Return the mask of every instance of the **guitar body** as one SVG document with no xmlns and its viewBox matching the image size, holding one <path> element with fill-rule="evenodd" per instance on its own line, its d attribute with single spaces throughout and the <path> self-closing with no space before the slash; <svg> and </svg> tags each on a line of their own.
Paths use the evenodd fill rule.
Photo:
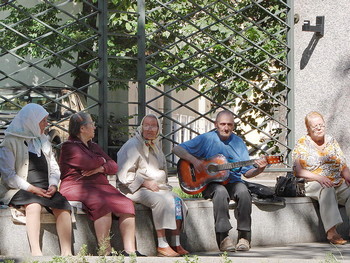
<svg viewBox="0 0 350 263">
<path fill-rule="evenodd" d="M 216 182 L 223 184 L 227 184 L 229 180 L 229 170 L 250 165 L 254 165 L 256 160 L 251 160 L 228 163 L 226 158 L 223 154 L 219 154 L 207 160 L 200 160 L 204 165 L 205 169 L 197 174 L 194 167 L 190 162 L 180 159 L 177 166 L 177 170 L 178 174 L 179 184 L 181 188 L 185 193 L 192 194 L 197 194 L 201 192 L 206 188 L 209 183 Z M 283 162 L 283 156 L 265 156 L 264 157 L 268 164 L 275 164 Z"/>
<path fill-rule="evenodd" d="M 206 169 L 200 173 L 196 173 L 193 165 L 189 162 L 185 160 L 180 159 L 177 166 L 179 181 L 181 189 L 186 193 L 191 194 L 197 194 L 201 192 L 206 188 L 209 183 L 215 182 L 219 182 L 224 184 L 228 183 L 229 174 L 229 170 L 225 170 L 217 171 L 215 170 L 218 165 L 227 163 L 227 158 L 223 155 L 219 154 L 210 159 L 201 161 L 205 164 Z"/>
</svg>

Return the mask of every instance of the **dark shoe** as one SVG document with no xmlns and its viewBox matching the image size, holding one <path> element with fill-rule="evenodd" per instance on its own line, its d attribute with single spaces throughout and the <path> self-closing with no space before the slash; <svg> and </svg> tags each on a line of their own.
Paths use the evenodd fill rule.
<svg viewBox="0 0 350 263">
<path fill-rule="evenodd" d="M 157 250 L 157 256 L 162 257 L 178 257 L 181 255 L 175 251 L 169 246 L 168 247 L 162 248 L 158 247 Z"/>
<path fill-rule="evenodd" d="M 136 249 L 135 253 L 137 257 L 147 257 L 147 255 L 142 254 L 138 251 Z"/>
<path fill-rule="evenodd" d="M 220 251 L 234 252 L 235 251 L 235 247 L 233 242 L 231 238 L 228 235 L 226 238 L 222 240 L 219 247 Z"/>
<path fill-rule="evenodd" d="M 188 255 L 189 253 L 188 251 L 184 249 L 181 245 L 177 246 L 171 246 L 172 249 L 180 255 L 182 256 L 184 255 Z"/>
<path fill-rule="evenodd" d="M 136 250 L 137 251 L 129 253 L 125 251 L 123 251 L 119 254 L 126 256 L 129 256 L 133 254 L 134 254 L 139 257 L 145 257 L 147 256 L 140 253 L 140 252 Z"/>
<path fill-rule="evenodd" d="M 240 238 L 237 244 L 236 245 L 236 251 L 249 251 L 250 247 L 250 244 L 248 240 L 243 238 Z"/>
</svg>

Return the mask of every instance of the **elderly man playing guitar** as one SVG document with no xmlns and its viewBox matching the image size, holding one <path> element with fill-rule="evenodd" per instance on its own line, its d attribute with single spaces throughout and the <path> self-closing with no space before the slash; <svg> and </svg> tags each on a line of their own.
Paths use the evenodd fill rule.
<svg viewBox="0 0 350 263">
<path fill-rule="evenodd" d="M 212 199 L 214 211 L 215 229 L 218 246 L 221 251 L 247 251 L 250 249 L 251 233 L 251 221 L 252 199 L 250 194 L 246 186 L 242 181 L 241 176 L 248 178 L 252 178 L 263 172 L 268 163 L 266 159 L 262 158 L 254 161 L 254 166 L 245 166 L 228 172 L 228 179 L 223 183 L 213 181 L 207 184 L 203 192 L 203 196 L 207 199 Z M 233 133 L 234 127 L 234 116 L 232 112 L 225 110 L 218 113 L 215 122 L 216 130 L 202 134 L 173 148 L 173 153 L 182 159 L 192 164 L 192 169 L 194 173 L 200 174 L 207 169 L 206 164 L 200 159 L 208 159 L 219 154 L 224 156 L 229 163 L 249 160 L 249 156 L 247 148 L 242 139 Z M 237 204 L 235 211 L 235 216 L 237 220 L 238 240 L 236 247 L 228 234 L 232 227 L 229 220 L 229 203 L 230 199 L 234 200 Z M 195 182 L 197 178 L 193 178 Z"/>
</svg>

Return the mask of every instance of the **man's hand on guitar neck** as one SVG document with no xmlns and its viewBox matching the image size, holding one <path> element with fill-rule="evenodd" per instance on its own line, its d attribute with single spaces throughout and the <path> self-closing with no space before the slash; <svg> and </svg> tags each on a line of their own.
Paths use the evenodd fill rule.
<svg viewBox="0 0 350 263">
<path fill-rule="evenodd" d="M 145 180 L 142 185 L 148 189 L 154 192 L 158 192 L 159 191 L 159 187 L 156 181 L 152 180 Z"/>
<path fill-rule="evenodd" d="M 265 169 L 268 164 L 267 160 L 264 155 L 259 159 L 255 160 L 255 165 L 253 166 L 257 167 L 255 169 L 251 169 L 247 171 L 247 172 L 244 176 L 247 178 L 251 178 L 256 176 L 265 170 Z"/>
</svg>

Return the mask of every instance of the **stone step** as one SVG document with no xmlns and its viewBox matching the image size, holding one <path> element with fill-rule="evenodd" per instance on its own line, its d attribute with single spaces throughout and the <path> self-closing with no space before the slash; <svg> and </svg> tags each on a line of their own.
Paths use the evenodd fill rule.
<svg viewBox="0 0 350 263">
<path fill-rule="evenodd" d="M 285 198 L 285 205 L 254 204 L 252 212 L 252 246 L 281 246 L 289 244 L 298 243 L 320 242 L 326 240 L 324 230 L 319 217 L 318 205 L 308 197 L 299 197 L 297 198 Z M 185 201 L 188 207 L 188 214 L 184 230 L 181 234 L 181 241 L 184 247 L 192 253 L 212 252 L 219 251 L 215 239 L 213 208 L 211 201 L 200 199 L 190 199 Z M 27 241 L 25 225 L 13 223 L 10 209 L 0 209 L 0 254 L 8 256 L 29 256 L 29 246 Z M 138 249 L 141 253 L 151 256 L 156 254 L 156 238 L 150 209 L 136 203 L 136 236 Z M 85 214 L 78 214 L 74 215 L 76 221 L 73 226 L 74 254 L 78 253 L 82 246 L 86 245 L 89 254 L 96 255 L 97 249 L 97 244 L 92 223 Z M 41 238 L 44 255 L 60 255 L 59 246 L 55 224 L 42 224 Z M 122 246 L 117 219 L 113 220 L 111 243 L 116 250 L 122 250 Z M 237 240 L 236 222 L 234 215 L 234 203 L 229 211 L 233 228 L 229 233 L 233 240 Z M 345 221 L 338 230 L 345 238 L 349 233 L 349 222 Z M 340 207 L 341 214 L 345 219 L 345 207 Z"/>
</svg>

